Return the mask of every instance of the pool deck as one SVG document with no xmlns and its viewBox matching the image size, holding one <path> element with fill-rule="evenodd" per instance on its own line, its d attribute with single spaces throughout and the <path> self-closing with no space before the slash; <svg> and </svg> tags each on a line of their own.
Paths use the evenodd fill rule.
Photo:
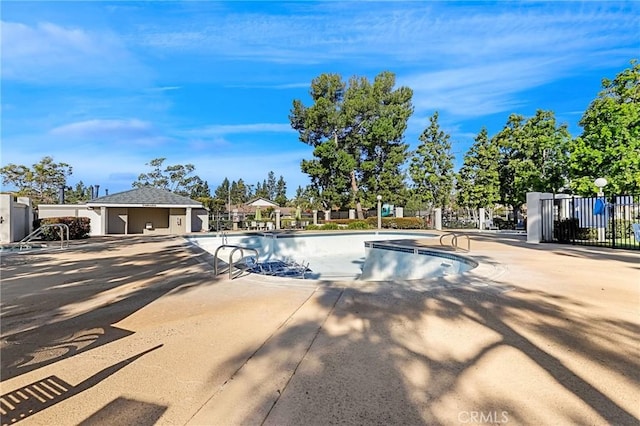
<svg viewBox="0 0 640 426">
<path fill-rule="evenodd" d="M 527 244 L 522 235 L 471 232 L 471 256 L 481 267 L 462 275 L 401 283 L 306 281 L 248 275 L 230 281 L 225 273 L 214 277 L 209 255 L 190 246 L 180 237 L 123 237 L 99 238 L 73 243 L 69 249 L 2 255 L 0 369 L 2 425 L 15 423 L 45 425 L 360 425 L 545 424 L 636 425 L 640 423 L 640 252 L 549 244 Z M 411 244 L 434 245 L 434 240 Z"/>
</svg>

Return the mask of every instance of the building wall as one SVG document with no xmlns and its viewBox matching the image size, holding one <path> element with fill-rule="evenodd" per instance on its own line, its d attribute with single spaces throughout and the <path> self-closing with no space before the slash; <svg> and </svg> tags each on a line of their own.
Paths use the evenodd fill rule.
<svg viewBox="0 0 640 426">
<path fill-rule="evenodd" d="M 41 205 L 38 206 L 38 218 L 42 219 L 56 217 L 85 217 L 90 219 L 90 236 L 96 236 L 101 235 L 101 222 L 102 218 L 100 209 L 92 209 L 82 205 Z"/>
<path fill-rule="evenodd" d="M 108 234 L 128 234 L 128 208 L 116 208 L 107 208 L 107 214 L 108 218 L 107 231 Z"/>
<path fill-rule="evenodd" d="M 106 213 L 106 234 L 184 234 L 190 232 L 208 231 L 208 211 L 203 208 L 192 208 L 191 213 L 191 226 L 187 231 L 186 208 L 127 207 L 108 207 L 103 209 Z M 91 236 L 101 235 L 102 219 L 101 212 L 103 211 L 100 207 L 90 208 L 83 205 L 40 205 L 38 217 L 42 218 L 59 217 L 63 216 L 70 217 L 88 217 L 91 221 Z M 147 222 L 152 224 L 152 229 L 146 229 Z"/>
<path fill-rule="evenodd" d="M 128 233 L 135 234 L 166 234 L 170 233 L 169 224 L 169 208 L 164 208 L 143 207 L 139 208 L 128 208 L 128 218 L 129 226 Z M 151 223 L 151 229 L 146 229 L 146 224 Z"/>
<path fill-rule="evenodd" d="M 8 243 L 20 241 L 32 231 L 33 214 L 29 197 L 16 197 L 12 194 L 8 193 L 6 194 L 0 194 L 0 242 L 4 243 Z"/>
<path fill-rule="evenodd" d="M 207 232 L 209 229 L 209 213 L 207 209 L 201 208 L 194 208 L 192 211 L 191 232 Z"/>
</svg>

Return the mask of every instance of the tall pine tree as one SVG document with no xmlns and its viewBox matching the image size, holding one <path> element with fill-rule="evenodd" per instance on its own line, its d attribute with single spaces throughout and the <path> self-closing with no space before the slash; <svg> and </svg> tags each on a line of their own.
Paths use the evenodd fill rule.
<svg viewBox="0 0 640 426">
<path fill-rule="evenodd" d="M 430 117 L 430 124 L 419 137 L 420 143 L 410 160 L 409 175 L 413 183 L 412 188 L 415 197 L 423 204 L 431 208 L 440 207 L 445 207 L 449 204 L 454 180 L 453 162 L 454 157 L 451 151 L 450 135 L 441 130 L 438 121 L 438 111 Z"/>
</svg>

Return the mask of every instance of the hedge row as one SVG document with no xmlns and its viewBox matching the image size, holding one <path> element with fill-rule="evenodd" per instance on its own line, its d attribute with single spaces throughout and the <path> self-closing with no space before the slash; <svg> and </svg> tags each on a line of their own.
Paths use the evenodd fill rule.
<svg viewBox="0 0 640 426">
<path fill-rule="evenodd" d="M 332 220 L 321 225 L 315 225 L 311 224 L 304 228 L 307 230 L 330 230 L 345 229 L 354 230 L 377 229 L 377 217 L 370 217 L 364 220 L 352 219 L 338 219 Z M 423 219 L 418 217 L 398 218 L 391 217 L 393 218 L 382 218 L 382 228 L 387 229 L 424 229 L 425 223 Z"/>
<path fill-rule="evenodd" d="M 400 218 L 393 217 L 389 218 L 382 218 L 381 224 L 382 228 L 387 229 L 425 229 L 425 222 L 423 218 L 419 217 L 412 217 Z M 368 224 L 373 228 L 377 228 L 377 217 L 370 217 L 366 219 Z"/>
<path fill-rule="evenodd" d="M 46 218 L 37 220 L 35 226 L 40 227 L 44 225 L 63 224 L 67 225 L 69 228 L 69 239 L 81 239 L 89 237 L 90 229 L 90 219 L 85 217 L 53 217 L 51 218 Z M 60 240 L 60 227 L 48 227 L 42 230 L 43 239 L 49 241 Z"/>
</svg>

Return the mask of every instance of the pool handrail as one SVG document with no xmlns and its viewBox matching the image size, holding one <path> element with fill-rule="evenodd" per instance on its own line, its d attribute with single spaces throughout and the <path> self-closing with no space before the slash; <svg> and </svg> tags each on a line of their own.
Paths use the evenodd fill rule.
<svg viewBox="0 0 640 426">
<path fill-rule="evenodd" d="M 232 248 L 234 249 L 230 252 L 228 266 L 229 264 L 229 280 L 233 279 L 232 272 L 235 265 L 233 262 L 233 256 L 236 251 L 240 250 L 241 255 L 240 259 L 244 259 L 244 250 L 249 250 L 255 253 L 255 258 L 257 263 L 259 254 L 257 249 L 253 248 L 235 245 L 224 244 L 216 248 L 214 255 L 214 273 L 217 277 L 218 273 L 218 253 L 220 249 L 227 248 Z"/>
<path fill-rule="evenodd" d="M 20 250 L 29 248 L 30 247 L 28 243 L 34 239 L 42 234 L 46 228 L 56 227 L 59 228 L 60 232 L 61 249 L 69 246 L 70 235 L 69 226 L 65 224 L 61 223 L 56 223 L 54 224 L 48 224 L 42 225 L 19 241 L 18 245 Z M 65 243 L 65 233 L 66 235 L 66 246 Z"/>
<path fill-rule="evenodd" d="M 459 249 L 468 252 L 470 252 L 470 239 L 468 235 L 464 234 L 458 234 L 454 232 L 449 232 L 440 236 L 440 239 L 439 239 L 441 246 L 446 246 L 443 242 L 443 238 L 448 236 L 452 236 L 452 238 L 450 246 L 456 251 Z M 458 243 L 458 237 L 466 237 L 467 241 L 467 248 L 465 249 L 459 246 Z"/>
</svg>

